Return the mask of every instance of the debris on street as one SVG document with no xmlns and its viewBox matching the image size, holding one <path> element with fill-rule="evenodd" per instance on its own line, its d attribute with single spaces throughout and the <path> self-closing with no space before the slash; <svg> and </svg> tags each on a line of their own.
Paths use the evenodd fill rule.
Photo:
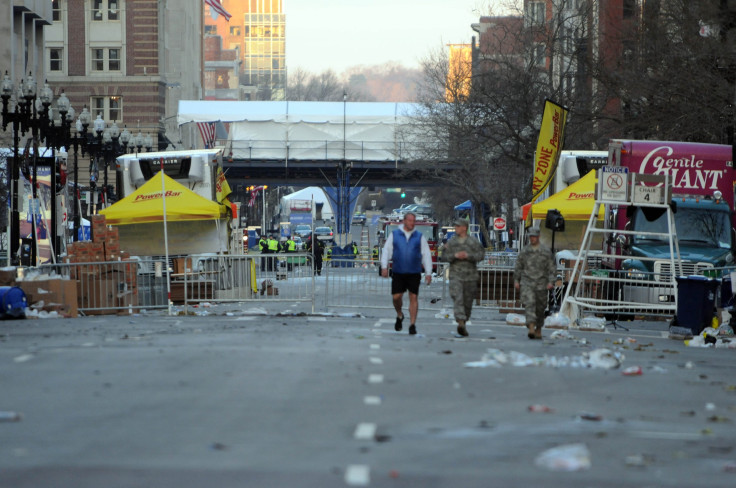
<svg viewBox="0 0 736 488">
<path fill-rule="evenodd" d="M 577 471 L 590 469 L 591 465 L 590 457 L 590 453 L 586 445 L 581 443 L 562 445 L 547 450 L 541 453 L 535 460 L 535 464 L 540 467 L 555 471 Z"/>
<path fill-rule="evenodd" d="M 625 358 L 623 354 L 605 349 L 596 349 L 578 356 L 565 356 L 561 357 L 549 356 L 534 357 L 515 351 L 507 353 L 497 349 L 488 349 L 480 360 L 464 363 L 465 367 L 472 368 L 499 367 L 510 365 L 518 367 L 533 366 L 587 368 L 612 369 L 618 368 Z"/>
</svg>

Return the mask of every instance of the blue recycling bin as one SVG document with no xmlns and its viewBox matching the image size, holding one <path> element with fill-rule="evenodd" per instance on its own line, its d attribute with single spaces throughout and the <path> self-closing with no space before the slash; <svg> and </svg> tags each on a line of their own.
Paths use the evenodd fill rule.
<svg viewBox="0 0 736 488">
<path fill-rule="evenodd" d="M 677 295 L 678 299 L 676 315 L 677 325 L 683 327 L 691 329 L 693 335 L 697 335 L 706 327 L 710 326 L 714 313 L 716 295 L 720 282 L 715 279 L 697 275 L 676 277 L 678 286 Z"/>
</svg>

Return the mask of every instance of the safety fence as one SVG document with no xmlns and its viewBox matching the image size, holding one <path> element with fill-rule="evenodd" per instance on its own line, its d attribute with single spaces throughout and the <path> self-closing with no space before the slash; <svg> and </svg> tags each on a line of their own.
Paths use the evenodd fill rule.
<svg viewBox="0 0 736 488">
<path fill-rule="evenodd" d="M 202 302 L 225 303 L 229 302 L 270 301 L 311 302 L 313 311 L 315 299 L 314 273 L 310 254 L 294 253 L 287 255 L 279 254 L 262 256 L 244 255 L 196 255 L 170 259 L 168 263 L 162 258 L 136 258 L 126 261 L 117 261 L 86 263 L 67 263 L 49 264 L 29 269 L 28 273 L 46 277 L 59 277 L 75 284 L 77 310 L 83 315 L 96 315 L 118 313 L 130 313 L 142 310 L 167 309 L 170 304 L 186 306 Z"/>
<path fill-rule="evenodd" d="M 362 309 L 373 308 L 393 308 L 391 300 L 391 280 L 380 276 L 380 265 L 374 261 L 361 259 L 332 259 L 324 263 L 326 267 L 323 273 L 326 277 L 325 292 L 325 308 L 358 308 Z M 448 290 L 445 271 L 446 267 L 445 263 L 438 263 L 437 273 L 429 287 L 422 282 L 419 294 L 420 310 L 441 310 L 450 306 Z"/>
</svg>

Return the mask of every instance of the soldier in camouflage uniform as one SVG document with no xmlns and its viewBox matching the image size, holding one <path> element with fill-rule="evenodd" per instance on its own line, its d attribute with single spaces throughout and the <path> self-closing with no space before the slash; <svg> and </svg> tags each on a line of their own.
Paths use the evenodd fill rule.
<svg viewBox="0 0 736 488">
<path fill-rule="evenodd" d="M 526 321 L 529 339 L 542 339 L 541 329 L 544 323 L 544 312 L 547 305 L 548 290 L 552 289 L 556 273 L 552 252 L 539 244 L 539 228 L 532 228 L 529 232 L 529 244 L 520 252 L 516 262 L 514 274 L 514 284 L 516 289 L 521 291 L 521 300 L 525 308 Z"/>
<path fill-rule="evenodd" d="M 453 310 L 455 318 L 458 324 L 457 331 L 461 336 L 469 336 L 465 325 L 471 315 L 472 305 L 476 295 L 478 280 L 477 262 L 484 258 L 484 250 L 479 241 L 473 237 L 468 237 L 468 221 L 459 218 L 455 223 L 455 235 L 442 247 L 442 260 L 450 263 L 449 274 L 449 287 L 450 295 L 453 300 Z"/>
</svg>

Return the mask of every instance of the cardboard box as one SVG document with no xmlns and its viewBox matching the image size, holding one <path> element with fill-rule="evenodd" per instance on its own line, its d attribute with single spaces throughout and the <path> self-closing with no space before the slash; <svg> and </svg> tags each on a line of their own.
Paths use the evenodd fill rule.
<svg viewBox="0 0 736 488">
<path fill-rule="evenodd" d="M 64 316 L 75 317 L 78 315 L 77 302 L 77 282 L 72 280 L 57 279 L 25 281 L 16 283 L 25 293 L 27 297 L 27 301 L 29 306 L 43 302 L 42 310 L 50 310 L 64 311 Z"/>
<path fill-rule="evenodd" d="M 1 269 L 0 270 L 0 286 L 12 286 L 17 276 L 17 267 L 6 267 Z"/>
</svg>

